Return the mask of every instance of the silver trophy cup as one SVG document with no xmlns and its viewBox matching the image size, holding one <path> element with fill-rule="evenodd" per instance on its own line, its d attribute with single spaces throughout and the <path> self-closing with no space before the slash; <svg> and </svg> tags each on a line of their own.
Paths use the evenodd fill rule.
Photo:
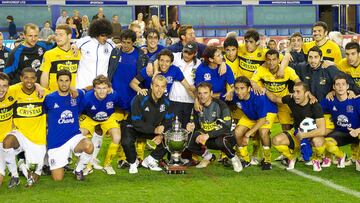
<svg viewBox="0 0 360 203">
<path fill-rule="evenodd" d="M 188 139 L 188 131 L 185 131 L 187 130 L 181 128 L 181 125 L 177 117 L 173 123 L 172 129 L 169 130 L 164 133 L 165 145 L 166 149 L 170 152 L 171 156 L 168 166 L 166 167 L 167 171 L 167 173 L 185 173 L 186 167 L 182 165 L 181 158 L 181 154 L 185 149 L 187 145 Z"/>
</svg>

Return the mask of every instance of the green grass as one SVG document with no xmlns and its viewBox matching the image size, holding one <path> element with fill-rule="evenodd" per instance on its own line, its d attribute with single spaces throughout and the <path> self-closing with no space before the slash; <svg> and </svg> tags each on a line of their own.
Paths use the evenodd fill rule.
<svg viewBox="0 0 360 203">
<path fill-rule="evenodd" d="M 205 169 L 190 168 L 186 175 L 168 175 L 162 172 L 154 172 L 141 168 L 138 174 L 130 175 L 127 169 L 116 169 L 117 175 L 109 176 L 100 171 L 96 171 L 87 177 L 84 182 L 79 182 L 73 179 L 72 173 L 68 172 L 63 182 L 53 182 L 49 176 L 41 177 L 40 181 L 32 188 L 24 188 L 25 179 L 21 179 L 21 186 L 12 190 L 5 188 L 10 178 L 6 177 L 3 185 L 0 189 L 1 202 L 28 202 L 32 201 L 41 202 L 134 202 L 256 202 L 323 202 L 327 201 L 334 202 L 360 202 L 358 198 L 335 190 L 316 182 L 301 177 L 274 166 L 272 171 L 262 171 L 260 167 L 254 166 L 245 169 L 240 173 L 233 172 L 231 167 L 226 169 L 219 163 L 215 162 Z M 334 166 L 324 169 L 319 173 L 313 172 L 312 167 L 306 166 L 302 163 L 298 163 L 295 168 L 307 174 L 326 179 L 353 190 L 360 191 L 360 173 L 355 171 L 355 166 L 350 166 L 344 169 L 338 169 Z M 103 158 L 105 151 L 103 147 L 99 158 Z M 279 155 L 274 151 L 273 158 Z M 105 144 L 110 143 L 107 138 Z M 277 126 L 274 131 L 279 131 Z"/>
</svg>

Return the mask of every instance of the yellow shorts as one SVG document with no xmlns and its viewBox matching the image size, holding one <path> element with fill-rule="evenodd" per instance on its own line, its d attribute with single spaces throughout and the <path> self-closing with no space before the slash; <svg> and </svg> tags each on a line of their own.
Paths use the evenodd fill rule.
<svg viewBox="0 0 360 203">
<path fill-rule="evenodd" d="M 113 113 L 114 119 L 118 122 L 120 122 L 127 119 L 128 115 L 128 113 L 126 113 L 126 112 L 119 109 L 116 109 L 115 113 Z"/>
<path fill-rule="evenodd" d="M 240 120 L 244 114 L 242 110 L 238 108 L 235 108 L 237 109 L 233 109 L 231 112 L 231 115 L 233 119 Z"/>
<path fill-rule="evenodd" d="M 119 128 L 119 125 L 115 118 L 114 114 L 112 114 L 106 121 L 98 122 L 100 121 L 95 121 L 86 115 L 81 115 L 79 121 L 80 119 L 80 128 L 87 129 L 90 133 L 92 136 L 95 130 L 95 126 L 100 125 L 101 129 L 102 129 L 103 133 L 107 133 L 110 129 L 115 128 Z"/>
<path fill-rule="evenodd" d="M 274 122 L 277 117 L 277 114 L 275 113 L 267 113 L 266 118 L 266 123 L 262 126 L 259 128 L 266 129 L 271 129 Z M 245 115 L 243 115 L 243 116 L 239 121 L 237 125 L 239 125 L 244 126 L 250 129 L 256 124 L 256 121 L 252 120 L 251 120 Z"/>
<path fill-rule="evenodd" d="M 325 123 L 326 125 L 326 129 L 334 129 L 334 127 L 335 127 L 333 122 L 331 120 L 331 115 L 329 114 L 324 114 Z"/>
<path fill-rule="evenodd" d="M 295 137 L 294 132 L 295 134 L 295 129 L 293 128 L 289 130 L 285 132 L 284 132 L 287 136 L 289 140 L 290 143 L 289 148 L 295 151 L 299 151 L 300 149 L 300 145 L 299 140 Z"/>
<path fill-rule="evenodd" d="M 287 104 L 279 104 L 277 105 L 278 109 L 278 119 L 279 123 L 284 124 L 293 124 L 293 119 L 291 115 L 292 113 L 290 109 Z"/>
</svg>

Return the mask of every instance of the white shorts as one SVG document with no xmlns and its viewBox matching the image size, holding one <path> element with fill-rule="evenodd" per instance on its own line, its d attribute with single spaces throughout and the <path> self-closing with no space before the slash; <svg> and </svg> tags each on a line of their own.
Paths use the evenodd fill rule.
<svg viewBox="0 0 360 203">
<path fill-rule="evenodd" d="M 81 134 L 77 134 L 60 147 L 51 149 L 48 150 L 48 157 L 50 168 L 50 170 L 54 170 L 57 169 L 62 168 L 68 164 L 68 159 L 71 153 L 71 152 L 75 154 L 75 156 L 80 156 L 81 153 L 75 153 L 74 150 L 80 141 L 86 138 L 85 136 Z"/>
<path fill-rule="evenodd" d="M 0 146 L 0 175 L 5 176 L 5 170 L 6 166 L 5 161 L 5 153 L 3 149 L 3 144 L 1 141 Z"/>
<path fill-rule="evenodd" d="M 31 141 L 23 135 L 20 131 L 15 130 L 8 133 L 15 136 L 20 146 L 18 149 L 15 149 L 16 154 L 20 154 L 19 153 L 24 151 L 25 153 L 25 157 L 27 165 L 32 164 L 37 164 L 37 165 L 42 167 L 43 165 L 44 159 L 46 152 L 46 145 L 42 145 L 36 144 Z"/>
</svg>

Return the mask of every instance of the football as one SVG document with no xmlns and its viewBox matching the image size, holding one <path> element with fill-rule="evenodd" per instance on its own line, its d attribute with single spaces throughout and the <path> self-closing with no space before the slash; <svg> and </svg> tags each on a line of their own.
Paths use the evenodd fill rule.
<svg viewBox="0 0 360 203">
<path fill-rule="evenodd" d="M 300 127 L 300 131 L 304 133 L 309 132 L 316 129 L 317 128 L 315 120 L 312 118 L 305 118 L 300 124 L 299 129 Z"/>
</svg>

